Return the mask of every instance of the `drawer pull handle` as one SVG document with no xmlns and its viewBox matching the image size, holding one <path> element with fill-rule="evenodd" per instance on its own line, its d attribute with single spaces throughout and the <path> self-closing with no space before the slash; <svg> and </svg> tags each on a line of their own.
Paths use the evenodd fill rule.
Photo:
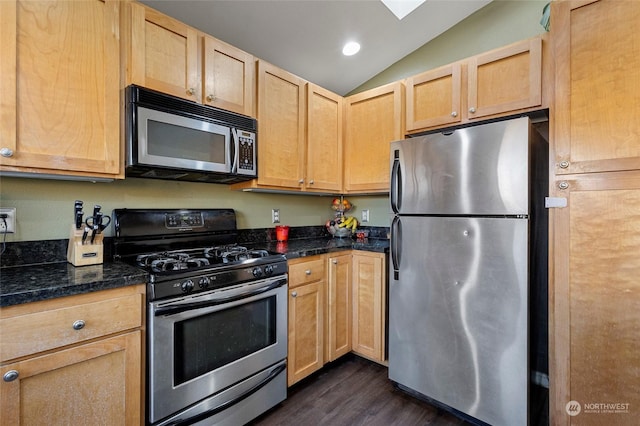
<svg viewBox="0 0 640 426">
<path fill-rule="evenodd" d="M 291 297 L 295 298 L 296 296 L 297 298 L 297 291 L 296 293 L 295 291 L 291 293 Z"/>
<path fill-rule="evenodd" d="M 74 330 L 81 330 L 85 325 L 85 321 L 83 320 L 76 320 L 73 324 L 72 326 Z"/>
<path fill-rule="evenodd" d="M 305 271 L 306 276 L 307 275 L 311 275 L 312 271 L 309 269 Z"/>
<path fill-rule="evenodd" d="M 15 380 L 19 377 L 19 372 L 16 370 L 10 370 L 4 374 L 3 379 L 6 382 L 11 382 Z"/>
</svg>

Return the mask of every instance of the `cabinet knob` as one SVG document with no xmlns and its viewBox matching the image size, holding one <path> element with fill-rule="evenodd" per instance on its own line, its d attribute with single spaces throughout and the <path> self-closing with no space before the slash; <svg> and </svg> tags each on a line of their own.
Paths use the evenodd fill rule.
<svg viewBox="0 0 640 426">
<path fill-rule="evenodd" d="M 305 271 L 306 276 L 307 275 L 311 275 L 312 271 L 309 269 Z"/>
<path fill-rule="evenodd" d="M 456 111 L 452 111 L 454 112 L 451 112 L 451 116 L 455 118 L 456 116 L 457 118 L 458 113 Z"/>
<path fill-rule="evenodd" d="M 475 107 L 471 107 L 470 109 L 469 107 L 469 113 L 473 113 L 472 114 L 476 112 L 476 111 Z"/>
<path fill-rule="evenodd" d="M 297 298 L 297 292 L 295 291 L 291 293 L 291 297 L 295 298 L 296 296 Z"/>
<path fill-rule="evenodd" d="M 190 95 L 194 95 L 195 93 L 195 89 L 193 88 L 189 88 L 187 91 L 188 94 Z"/>
<path fill-rule="evenodd" d="M 333 264 L 337 264 L 339 262 L 335 259 L 333 260 L 332 261 Z"/>
<path fill-rule="evenodd" d="M 558 183 L 558 188 L 562 190 L 568 189 L 569 185 L 569 183 L 565 181 L 562 181 Z"/>
<path fill-rule="evenodd" d="M 6 382 L 11 382 L 15 380 L 19 377 L 19 372 L 16 370 L 10 370 L 3 375 L 3 380 Z"/>
<path fill-rule="evenodd" d="M 559 167 L 563 169 L 565 169 L 569 167 L 569 161 L 563 161 L 559 163 Z"/>
<path fill-rule="evenodd" d="M 207 101 L 212 102 L 216 99 L 214 95 L 210 94 L 206 97 Z"/>
<path fill-rule="evenodd" d="M 9 148 L 4 147 L 0 149 L 0 155 L 3 157 L 11 157 L 14 155 L 14 151 Z"/>
<path fill-rule="evenodd" d="M 309 181 L 309 184 L 312 184 L 310 185 L 314 184 L 314 180 L 313 179 Z"/>
<path fill-rule="evenodd" d="M 298 183 L 301 184 L 305 183 L 304 182 L 304 179 L 299 179 Z"/>
<path fill-rule="evenodd" d="M 85 325 L 85 321 L 83 320 L 76 320 L 73 324 L 72 326 L 74 330 L 81 330 Z"/>
</svg>

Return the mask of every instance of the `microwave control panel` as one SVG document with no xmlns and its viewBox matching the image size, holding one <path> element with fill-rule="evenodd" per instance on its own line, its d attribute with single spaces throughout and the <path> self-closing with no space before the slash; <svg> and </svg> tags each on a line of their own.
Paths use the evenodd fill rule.
<svg viewBox="0 0 640 426">
<path fill-rule="evenodd" d="M 255 163 L 256 155 L 255 133 L 244 131 L 238 131 L 239 148 L 238 165 L 238 171 L 244 170 L 245 171 L 256 172 L 256 167 Z"/>
</svg>

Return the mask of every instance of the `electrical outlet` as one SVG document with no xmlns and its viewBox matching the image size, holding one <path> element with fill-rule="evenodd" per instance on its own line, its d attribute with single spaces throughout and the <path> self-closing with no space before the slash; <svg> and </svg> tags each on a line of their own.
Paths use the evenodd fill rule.
<svg viewBox="0 0 640 426">
<path fill-rule="evenodd" d="M 361 213 L 361 221 L 362 223 L 366 223 L 369 222 L 369 210 L 367 209 L 363 209 Z"/>
<path fill-rule="evenodd" d="M 272 223 L 280 223 L 280 214 L 279 209 L 272 209 Z"/>
<path fill-rule="evenodd" d="M 4 217 L 5 214 L 7 217 L 3 219 L 0 219 L 0 234 L 9 233 L 15 233 L 16 208 L 0 208 L 0 217 Z"/>
</svg>

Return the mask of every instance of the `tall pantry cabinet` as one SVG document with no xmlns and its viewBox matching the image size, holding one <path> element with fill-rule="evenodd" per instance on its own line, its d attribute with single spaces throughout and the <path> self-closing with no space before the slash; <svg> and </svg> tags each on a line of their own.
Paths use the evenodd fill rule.
<svg viewBox="0 0 640 426">
<path fill-rule="evenodd" d="M 552 226 L 551 305 L 550 413 L 553 424 L 607 425 L 636 425 L 640 414 L 640 271 L 640 34 L 636 29 L 640 18 L 640 1 L 552 1 L 552 31 L 556 56 L 555 106 L 553 135 L 554 151 L 551 196 L 566 199 L 567 207 L 551 209 Z"/>
</svg>

